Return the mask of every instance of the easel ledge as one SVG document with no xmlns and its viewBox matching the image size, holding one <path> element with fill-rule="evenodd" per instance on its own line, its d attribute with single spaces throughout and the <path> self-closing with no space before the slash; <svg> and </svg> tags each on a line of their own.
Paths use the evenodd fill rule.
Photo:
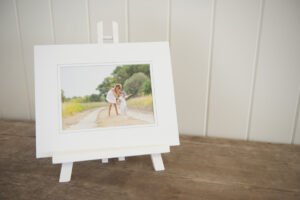
<svg viewBox="0 0 300 200">
<path fill-rule="evenodd" d="M 155 171 L 161 171 L 165 169 L 161 155 L 161 153 L 166 153 L 170 152 L 170 145 L 156 145 L 154 146 L 146 146 L 127 148 L 118 148 L 104 149 L 94 150 L 67 152 L 54 152 L 52 158 L 53 164 L 62 164 L 59 182 L 70 182 L 71 178 L 73 163 L 76 162 L 92 160 L 98 160 L 98 159 L 102 160 L 102 163 L 108 163 L 108 159 L 113 158 L 118 158 L 119 161 L 125 161 L 125 157 L 134 156 L 147 155 L 151 155 L 151 158 L 153 165 Z M 103 21 L 97 23 L 98 38 L 98 42 L 101 46 L 104 42 L 104 40 L 111 40 L 115 43 L 119 43 L 118 26 L 117 22 L 112 22 L 113 32 L 113 36 L 103 36 Z"/>
<path fill-rule="evenodd" d="M 72 167 L 74 162 L 102 159 L 102 163 L 108 163 L 108 159 L 114 158 L 118 158 L 120 162 L 121 161 L 125 161 L 125 157 L 134 156 L 147 155 L 151 155 L 152 163 L 153 161 L 153 166 L 155 171 L 160 171 L 164 170 L 164 165 L 162 160 L 161 153 L 166 153 L 170 152 L 170 146 L 153 146 L 141 147 L 129 148 L 109 149 L 97 150 L 93 151 L 73 152 L 63 153 L 65 152 L 58 152 L 53 154 L 53 158 L 52 160 L 53 164 L 62 164 L 59 182 L 69 182 L 71 179 Z"/>
</svg>

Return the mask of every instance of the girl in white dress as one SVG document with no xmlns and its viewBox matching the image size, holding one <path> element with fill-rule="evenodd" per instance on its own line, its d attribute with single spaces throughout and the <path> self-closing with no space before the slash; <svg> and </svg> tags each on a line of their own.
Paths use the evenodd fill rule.
<svg viewBox="0 0 300 200">
<path fill-rule="evenodd" d="M 114 88 L 110 89 L 108 93 L 107 92 L 106 100 L 108 101 L 109 105 L 108 116 L 110 116 L 111 109 L 112 105 L 114 105 L 117 117 L 118 115 L 118 111 L 116 103 L 117 103 L 118 99 L 119 95 L 120 97 L 121 84 L 116 84 Z"/>
</svg>

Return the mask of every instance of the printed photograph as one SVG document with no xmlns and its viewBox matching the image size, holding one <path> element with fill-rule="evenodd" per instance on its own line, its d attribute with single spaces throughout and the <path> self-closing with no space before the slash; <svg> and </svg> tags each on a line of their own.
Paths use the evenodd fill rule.
<svg viewBox="0 0 300 200">
<path fill-rule="evenodd" d="M 150 64 L 129 64 L 124 65 L 119 65 L 79 66 L 66 66 L 60 67 L 60 75 L 62 126 L 62 130 L 73 130 L 92 129 L 104 127 L 114 127 L 139 125 L 154 124 L 153 100 L 152 93 L 151 81 Z"/>
</svg>

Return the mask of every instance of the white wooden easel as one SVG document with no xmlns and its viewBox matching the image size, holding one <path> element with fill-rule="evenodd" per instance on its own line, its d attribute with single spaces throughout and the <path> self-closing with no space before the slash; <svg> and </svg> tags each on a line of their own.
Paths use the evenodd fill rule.
<svg viewBox="0 0 300 200">
<path fill-rule="evenodd" d="M 107 149 L 93 150 L 81 152 L 54 152 L 52 160 L 53 160 L 53 164 L 62 164 L 61 169 L 60 175 L 59 182 L 70 182 L 71 178 L 73 163 L 75 162 L 93 160 L 97 160 L 101 159 L 103 163 L 108 163 L 108 158 L 118 158 L 119 161 L 125 161 L 125 157 L 131 156 L 146 155 L 151 155 L 151 158 L 153 165 L 155 171 L 159 171 L 164 170 L 164 166 L 162 158 L 160 153 L 165 153 L 170 152 L 170 146 L 166 145 L 157 145 L 153 146 L 144 146 L 132 148 L 125 148 Z M 105 41 L 113 41 L 113 43 L 119 43 L 118 23 L 112 21 L 113 35 L 111 36 L 103 36 L 103 21 L 97 23 L 98 41 L 99 45 L 103 45 Z"/>
</svg>

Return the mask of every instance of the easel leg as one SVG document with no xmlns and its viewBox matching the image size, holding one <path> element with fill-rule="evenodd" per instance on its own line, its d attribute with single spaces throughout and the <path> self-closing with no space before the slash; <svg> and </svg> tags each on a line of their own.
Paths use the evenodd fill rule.
<svg viewBox="0 0 300 200">
<path fill-rule="evenodd" d="M 73 162 L 69 162 L 71 163 L 62 163 L 61 171 L 60 176 L 59 182 L 69 182 L 71 179 L 72 170 Z"/>
<path fill-rule="evenodd" d="M 118 160 L 121 161 L 125 161 L 125 157 L 118 157 Z"/>
<path fill-rule="evenodd" d="M 162 154 L 151 154 L 151 158 L 153 165 L 153 166 L 156 172 L 157 171 L 161 171 L 165 169 L 164 166 L 163 161 L 161 155 Z"/>
</svg>

